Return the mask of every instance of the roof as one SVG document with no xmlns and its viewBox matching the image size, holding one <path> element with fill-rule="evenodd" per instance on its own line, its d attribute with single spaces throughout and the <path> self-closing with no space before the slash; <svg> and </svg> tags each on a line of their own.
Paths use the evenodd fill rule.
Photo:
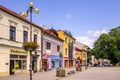
<svg viewBox="0 0 120 80">
<path fill-rule="evenodd" d="M 77 41 L 75 41 L 75 47 L 80 48 L 78 49 L 82 49 L 86 47 L 89 47 L 84 44 Z"/>
<path fill-rule="evenodd" d="M 47 29 L 46 32 L 47 32 L 54 35 L 54 36 L 58 37 L 58 34 L 56 30 L 52 28 L 53 29 Z"/>
<path fill-rule="evenodd" d="M 58 37 L 58 34 L 56 30 L 54 29 L 48 29 L 44 31 L 46 34 L 50 36 L 59 40 L 63 42 L 63 40 Z"/>
<path fill-rule="evenodd" d="M 18 14 L 7 8 L 1 5 L 0 6 L 0 10 L 4 11 L 9 14 L 22 20 L 30 24 L 31 22 L 19 14 Z M 33 25 L 42 30 L 44 29 L 40 26 L 32 22 L 32 26 Z"/>
<path fill-rule="evenodd" d="M 82 51 L 82 49 L 75 47 L 75 50 L 80 51 Z"/>
<path fill-rule="evenodd" d="M 75 40 L 76 40 L 72 35 L 70 31 L 64 30 L 58 30 L 58 32 L 61 31 L 63 31 L 64 34 Z"/>
</svg>

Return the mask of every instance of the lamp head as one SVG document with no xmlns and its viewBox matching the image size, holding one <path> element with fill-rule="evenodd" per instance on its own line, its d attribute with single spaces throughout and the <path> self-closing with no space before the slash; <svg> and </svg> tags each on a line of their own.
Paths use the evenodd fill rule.
<svg viewBox="0 0 120 80">
<path fill-rule="evenodd" d="M 31 8 L 34 6 L 33 2 L 30 2 L 29 4 L 29 8 L 30 6 Z"/>
<path fill-rule="evenodd" d="M 27 17 L 28 15 L 28 13 L 27 12 L 23 12 L 20 14 L 24 17 Z"/>
<path fill-rule="evenodd" d="M 26 13 L 25 11 L 23 15 L 25 16 L 23 17 L 25 17 L 29 16 L 28 15 L 27 11 Z"/>
<path fill-rule="evenodd" d="M 34 11 L 37 15 L 39 13 L 39 9 L 35 8 Z"/>
</svg>

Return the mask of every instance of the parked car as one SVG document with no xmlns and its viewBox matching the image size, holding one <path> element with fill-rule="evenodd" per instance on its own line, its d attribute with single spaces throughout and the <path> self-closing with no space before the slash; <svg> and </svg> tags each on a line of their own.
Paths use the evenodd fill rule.
<svg viewBox="0 0 120 80">
<path fill-rule="evenodd" d="M 108 62 L 104 62 L 103 65 L 105 67 L 113 67 L 111 66 L 113 65 Z"/>
</svg>

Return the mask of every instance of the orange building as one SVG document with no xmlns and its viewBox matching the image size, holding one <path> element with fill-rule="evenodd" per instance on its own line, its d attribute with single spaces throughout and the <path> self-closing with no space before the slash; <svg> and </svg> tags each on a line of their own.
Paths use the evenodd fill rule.
<svg viewBox="0 0 120 80">
<path fill-rule="evenodd" d="M 79 65 L 77 64 L 82 64 L 82 50 L 80 48 L 76 47 L 75 48 L 75 66 Z"/>
</svg>

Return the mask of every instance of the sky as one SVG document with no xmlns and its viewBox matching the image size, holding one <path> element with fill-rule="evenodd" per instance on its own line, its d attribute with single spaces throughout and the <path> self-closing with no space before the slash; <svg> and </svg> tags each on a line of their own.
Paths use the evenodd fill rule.
<svg viewBox="0 0 120 80">
<path fill-rule="evenodd" d="M 29 2 L 33 2 L 34 3 L 34 7 L 39 9 L 40 13 L 38 14 L 33 14 L 33 22 L 39 25 L 44 25 L 46 28 L 47 29 L 53 28 L 57 30 L 61 29 L 62 30 L 67 30 L 71 32 L 74 38 L 76 38 L 76 40 L 92 48 L 93 46 L 94 41 L 98 38 L 100 34 L 104 33 L 108 33 L 110 30 L 111 29 L 116 27 L 120 25 L 120 0 L 0 0 L 0 5 L 2 5 L 15 12 L 19 14 L 19 13 L 24 12 L 29 8 Z"/>
</svg>

